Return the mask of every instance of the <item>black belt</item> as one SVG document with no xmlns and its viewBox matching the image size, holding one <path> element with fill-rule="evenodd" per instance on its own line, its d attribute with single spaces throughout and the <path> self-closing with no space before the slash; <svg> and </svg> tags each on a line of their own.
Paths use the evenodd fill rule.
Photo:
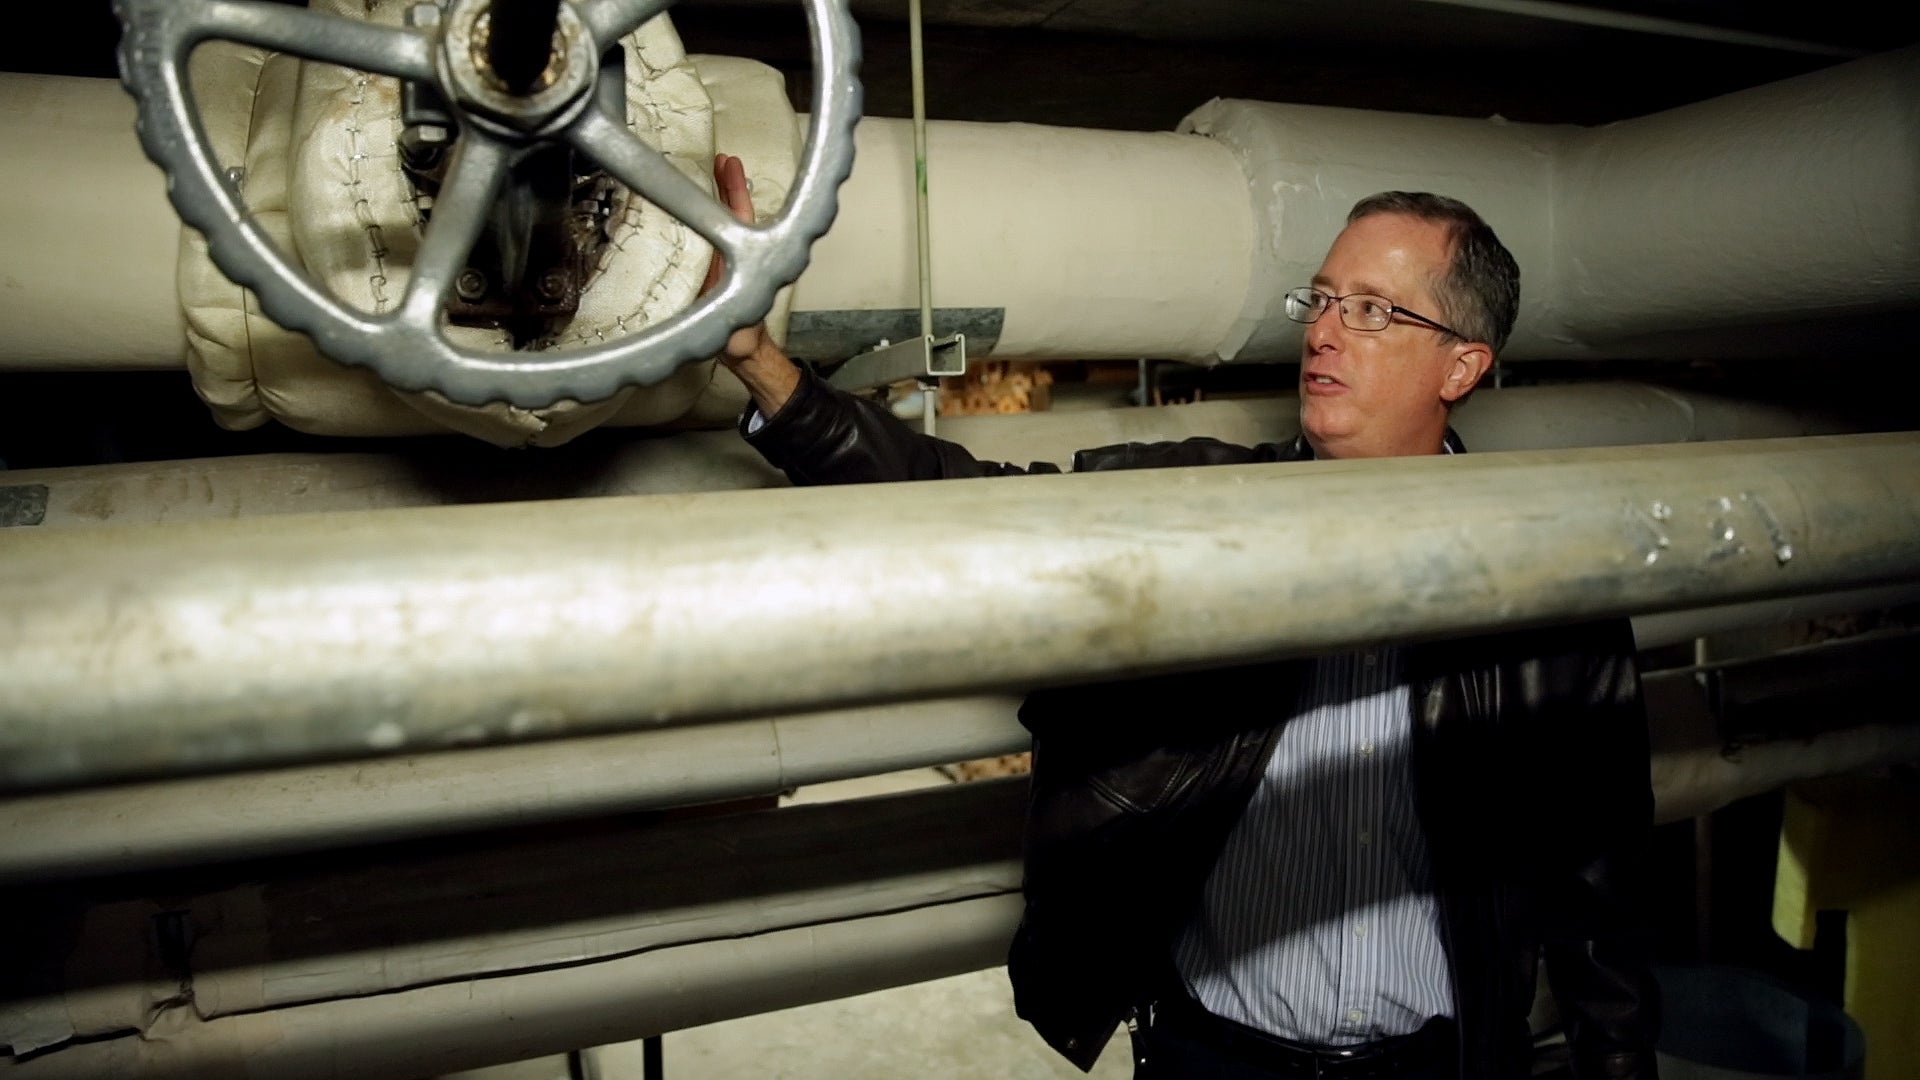
<svg viewBox="0 0 1920 1080">
<path fill-rule="evenodd" d="M 1349 1048 L 1323 1048 L 1284 1039 L 1213 1014 L 1182 992 L 1163 996 L 1149 1011 L 1148 1023 L 1209 1046 L 1228 1057 L 1284 1077 L 1306 1080 L 1393 1080 L 1417 1069 L 1428 1069 L 1453 1062 L 1458 1051 L 1457 1028 L 1451 1018 L 1437 1017 L 1412 1034 L 1388 1037 Z"/>
</svg>

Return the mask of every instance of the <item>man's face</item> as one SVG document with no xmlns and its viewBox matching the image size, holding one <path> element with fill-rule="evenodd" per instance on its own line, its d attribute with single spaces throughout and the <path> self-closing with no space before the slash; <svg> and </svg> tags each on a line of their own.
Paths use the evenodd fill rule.
<svg viewBox="0 0 1920 1080">
<path fill-rule="evenodd" d="M 1446 405 L 1471 390 L 1492 359 L 1485 343 L 1463 343 L 1398 314 L 1383 331 L 1357 331 L 1346 326 L 1334 304 L 1306 328 L 1301 375 L 1301 424 L 1317 456 L 1325 459 L 1438 453 L 1446 425 Z M 1432 290 L 1450 264 L 1450 245 L 1445 226 L 1402 214 L 1384 213 L 1367 216 L 1348 225 L 1334 241 L 1312 285 L 1327 295 L 1372 294 L 1425 317 L 1447 322 Z"/>
</svg>

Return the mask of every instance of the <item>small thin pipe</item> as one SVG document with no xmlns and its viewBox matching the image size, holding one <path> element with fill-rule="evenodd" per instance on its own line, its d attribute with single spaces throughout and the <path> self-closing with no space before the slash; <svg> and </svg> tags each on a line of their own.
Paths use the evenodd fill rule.
<svg viewBox="0 0 1920 1080">
<path fill-rule="evenodd" d="M 124 873 L 213 861 L 229 861 L 695 804 L 773 795 L 799 786 L 1012 753 L 1027 749 L 1028 737 L 1015 718 L 1019 696 L 953 699 L 638 732 L 522 746 L 478 748 L 341 765 L 309 766 L 0 799 L 0 887 L 36 880 Z"/>
<path fill-rule="evenodd" d="M 1543 0 L 1422 0 L 1426 2 L 1559 22 L 1725 44 L 1840 58 L 1854 58 L 1868 55 L 1870 50 L 1666 18 Z"/>
<path fill-rule="evenodd" d="M 910 0 L 909 17 L 915 169 L 917 241 L 920 303 L 920 334 L 929 338 L 933 333 L 926 119 L 921 0 Z"/>
</svg>

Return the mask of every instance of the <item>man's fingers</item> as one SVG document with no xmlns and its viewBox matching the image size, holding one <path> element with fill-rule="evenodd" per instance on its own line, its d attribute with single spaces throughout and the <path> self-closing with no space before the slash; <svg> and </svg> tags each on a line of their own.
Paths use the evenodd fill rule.
<svg viewBox="0 0 1920 1080">
<path fill-rule="evenodd" d="M 716 159 L 716 173 L 722 198 L 738 220 L 751 224 L 755 218 L 750 191 L 743 163 L 739 158 L 728 155 L 718 155 Z"/>
</svg>

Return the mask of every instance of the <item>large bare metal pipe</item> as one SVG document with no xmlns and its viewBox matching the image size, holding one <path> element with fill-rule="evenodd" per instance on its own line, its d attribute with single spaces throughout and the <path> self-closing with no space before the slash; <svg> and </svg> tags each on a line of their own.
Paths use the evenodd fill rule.
<svg viewBox="0 0 1920 1080">
<path fill-rule="evenodd" d="M 1022 751 L 1029 737 L 1014 718 L 1018 696 L 954 699 L 394 758 L 20 796 L 0 802 L 0 884 L 249 858 L 768 794 L 794 786 Z M 1637 646 L 1648 649 L 1742 628 L 1920 602 L 1920 583 L 1635 617 Z M 1740 768 L 1720 760 L 1716 747 L 1701 748 L 1676 775 L 1727 789 L 1779 781 L 1765 763 L 1804 770 L 1814 762 L 1797 743 L 1794 750 L 1755 749 Z M 1852 750 L 1888 760 L 1888 741 L 1865 735 L 1835 736 L 1835 759 L 1819 758 L 1827 772 L 1841 772 Z M 1680 710 L 1656 701 L 1650 707 L 1656 745 Z M 1707 796 L 1682 783 L 1669 793 L 1656 784 L 1663 798 L 1694 803 Z"/>
<path fill-rule="evenodd" d="M 243 859 L 771 794 L 789 787 L 1022 751 L 1030 738 L 1015 718 L 1018 696 L 955 699 L 518 745 L 28 795 L 0 801 L 0 884 Z M 1920 757 L 1920 728 L 1871 728 L 1745 748 L 1736 760 L 1723 754 L 1692 678 L 1662 672 L 1647 678 L 1659 806 L 1723 803 L 1797 779 Z M 1635 642 L 1645 650 L 1735 629 L 1920 602 L 1920 584 L 1635 617 Z"/>
<path fill-rule="evenodd" d="M 1920 578 L 1920 434 L 1887 435 L 1038 477 L 893 486 L 876 514 L 874 489 L 840 488 L 569 501 L 531 513 L 517 504 L 273 518 L 93 532 L 5 530 L 0 544 L 0 782 L 12 790 L 527 739 L 1024 686 L 1207 663 L 1315 653 L 1339 647 L 1904 582 Z"/>
</svg>

